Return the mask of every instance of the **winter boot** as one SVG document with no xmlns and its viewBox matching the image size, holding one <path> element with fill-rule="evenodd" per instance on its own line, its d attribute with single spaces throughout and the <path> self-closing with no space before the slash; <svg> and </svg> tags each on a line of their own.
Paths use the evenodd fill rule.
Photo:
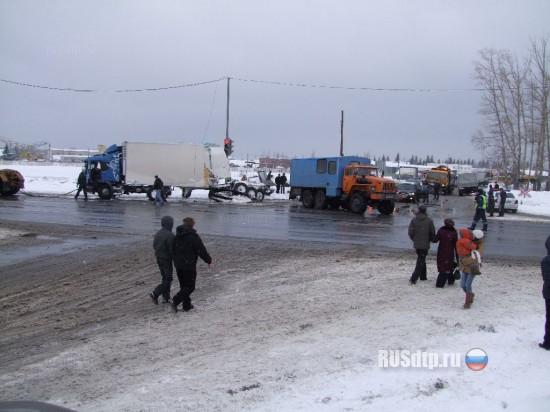
<svg viewBox="0 0 550 412">
<path fill-rule="evenodd" d="M 464 309 L 469 309 L 471 306 L 471 298 L 470 296 L 471 294 L 467 292 L 465 296 L 465 302 L 463 306 Z"/>
<path fill-rule="evenodd" d="M 472 293 L 470 293 L 470 305 L 473 304 L 475 295 L 472 291 Z"/>
<path fill-rule="evenodd" d="M 155 305 L 158 305 L 158 298 L 152 291 L 149 295 L 152 301 Z"/>
</svg>

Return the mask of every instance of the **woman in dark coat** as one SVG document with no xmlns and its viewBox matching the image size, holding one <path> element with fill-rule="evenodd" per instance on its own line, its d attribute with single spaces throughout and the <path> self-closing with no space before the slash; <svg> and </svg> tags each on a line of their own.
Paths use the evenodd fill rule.
<svg viewBox="0 0 550 412">
<path fill-rule="evenodd" d="M 454 221 L 448 218 L 444 220 L 444 225 L 437 232 L 434 242 L 439 242 L 437 253 L 437 266 L 439 274 L 436 281 L 436 287 L 443 288 L 446 282 L 450 285 L 454 283 L 454 277 L 453 272 L 456 267 L 456 244 L 458 237 L 457 232 L 454 226 Z"/>
</svg>

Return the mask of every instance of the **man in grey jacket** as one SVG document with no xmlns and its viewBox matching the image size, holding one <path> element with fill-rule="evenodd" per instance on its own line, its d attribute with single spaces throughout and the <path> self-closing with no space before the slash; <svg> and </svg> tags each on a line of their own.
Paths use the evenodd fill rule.
<svg viewBox="0 0 550 412">
<path fill-rule="evenodd" d="M 156 287 L 154 291 L 149 294 L 154 304 L 158 305 L 158 297 L 162 295 L 165 304 L 170 302 L 170 290 L 173 277 L 173 267 L 171 247 L 174 236 L 172 232 L 174 221 L 171 216 L 163 216 L 161 219 L 161 228 L 155 235 L 153 243 L 153 247 L 162 278 L 162 282 Z"/>
<path fill-rule="evenodd" d="M 419 277 L 422 280 L 427 280 L 426 258 L 431 243 L 435 238 L 435 229 L 433 221 L 427 215 L 427 211 L 426 206 L 422 205 L 419 207 L 415 217 L 411 220 L 408 230 L 409 237 L 412 241 L 417 254 L 417 260 L 415 268 L 410 279 L 410 284 L 415 285 Z"/>
</svg>

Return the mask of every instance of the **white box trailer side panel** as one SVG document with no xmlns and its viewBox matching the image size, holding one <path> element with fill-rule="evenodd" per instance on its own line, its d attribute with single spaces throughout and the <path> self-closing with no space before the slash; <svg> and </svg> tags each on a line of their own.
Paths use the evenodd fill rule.
<svg viewBox="0 0 550 412">
<path fill-rule="evenodd" d="M 222 179 L 231 178 L 231 175 L 229 161 L 222 147 L 210 147 L 210 152 L 209 154 L 210 158 L 209 167 L 216 179 Z"/>
<path fill-rule="evenodd" d="M 208 177 L 208 152 L 202 145 L 192 144 L 139 143 L 131 142 L 125 142 L 125 169 L 126 183 L 133 185 L 153 185 L 154 176 L 158 175 L 163 181 L 164 185 L 195 188 L 208 188 L 209 184 Z"/>
</svg>

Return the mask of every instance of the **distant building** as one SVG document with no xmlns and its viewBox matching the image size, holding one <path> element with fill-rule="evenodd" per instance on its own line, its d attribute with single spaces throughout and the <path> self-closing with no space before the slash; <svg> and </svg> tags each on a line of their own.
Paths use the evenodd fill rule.
<svg viewBox="0 0 550 412">
<path fill-rule="evenodd" d="M 98 146 L 98 148 L 94 150 L 90 149 L 59 148 L 50 148 L 50 157 L 51 161 L 64 162 L 80 162 L 90 156 L 104 151 L 104 146 Z"/>
<path fill-rule="evenodd" d="M 261 168 L 272 169 L 281 169 L 286 170 L 290 168 L 290 159 L 282 158 L 274 158 L 264 157 L 259 159 L 259 167 Z"/>
</svg>

